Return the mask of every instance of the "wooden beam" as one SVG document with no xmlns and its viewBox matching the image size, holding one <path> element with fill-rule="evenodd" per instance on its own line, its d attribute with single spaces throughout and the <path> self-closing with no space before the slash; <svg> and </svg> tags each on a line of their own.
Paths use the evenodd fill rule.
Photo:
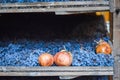
<svg viewBox="0 0 120 80">
<path fill-rule="evenodd" d="M 30 6 L 28 7 L 33 6 L 52 6 L 65 5 L 89 5 L 87 6 L 92 5 L 104 5 L 102 6 L 107 5 L 109 5 L 109 1 L 105 1 L 99 0 L 97 1 L 74 1 L 60 2 L 43 2 L 29 3 L 12 3 L 0 4 L 0 7 L 25 7 Z"/>
<path fill-rule="evenodd" d="M 115 0 L 115 7 L 118 9 L 120 9 L 120 0 Z"/>
<path fill-rule="evenodd" d="M 0 72 L 0 76 L 91 76 L 89 75 L 93 76 L 91 75 L 97 75 L 95 76 L 100 75 L 98 76 L 102 75 L 100 76 L 107 75 L 113 75 L 113 72 L 103 72 L 97 71 L 99 72 Z"/>
<path fill-rule="evenodd" d="M 109 1 L 103 1 L 100 0 L 96 1 L 76 1 L 60 2 L 45 2 L 29 3 L 12 3 L 0 4 L 0 13 L 18 13 L 33 12 L 50 12 L 65 11 L 76 11 L 80 12 L 78 11 L 84 12 L 99 11 L 110 10 Z"/>
<path fill-rule="evenodd" d="M 70 66 L 72 67 L 60 67 L 56 66 L 52 67 L 12 67 L 8 66 L 10 67 L 6 67 L 2 66 L 4 67 L 0 67 L 0 76 L 72 76 L 87 75 L 113 75 L 113 67 L 79 67 L 81 66 L 76 67 Z"/>
<path fill-rule="evenodd" d="M 114 67 L 114 80 L 120 80 L 120 12 L 119 14 L 114 12 L 113 15 L 113 51 L 115 60 Z"/>
<path fill-rule="evenodd" d="M 14 8 L 9 9 L 9 8 L 4 9 L 0 9 L 0 13 L 19 13 L 32 12 L 50 12 L 63 11 L 72 11 L 85 12 L 91 12 L 95 11 L 93 12 L 98 11 L 105 11 L 109 10 L 109 7 L 70 7 L 66 8 L 68 7 L 64 8 L 60 7 L 62 8 L 52 8 L 46 7 L 48 8 L 25 8 L 23 9 L 21 8 L 22 9 Z"/>
</svg>

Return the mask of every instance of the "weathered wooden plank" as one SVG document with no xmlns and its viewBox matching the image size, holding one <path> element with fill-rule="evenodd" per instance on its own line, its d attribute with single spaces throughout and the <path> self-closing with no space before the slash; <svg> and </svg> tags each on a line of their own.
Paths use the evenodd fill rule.
<svg viewBox="0 0 120 80">
<path fill-rule="evenodd" d="M 120 9 L 120 0 L 115 0 L 115 7 L 118 9 Z"/>
<path fill-rule="evenodd" d="M 113 76 L 109 76 L 109 79 L 107 80 L 113 80 Z"/>
<path fill-rule="evenodd" d="M 115 13 L 113 15 L 113 49 L 115 61 L 114 66 L 114 80 L 119 80 L 120 78 L 120 12 L 119 14 Z"/>
<path fill-rule="evenodd" d="M 2 66 L 4 67 L 0 67 L 0 76 L 72 76 L 87 75 L 113 75 L 113 67 L 57 67 L 59 66 L 55 67 L 12 67 L 8 66 L 10 67 L 6 67 Z"/>
<path fill-rule="evenodd" d="M 0 67 L 0 76 L 73 76 L 77 75 L 75 76 L 84 75 L 113 75 L 113 67 L 57 67 L 59 66 L 55 67 L 12 67 L 8 66 L 10 67 L 6 67 L 2 66 L 4 67 Z"/>
<path fill-rule="evenodd" d="M 114 12 L 115 10 L 115 0 L 109 0 L 110 8 L 110 12 Z"/>
<path fill-rule="evenodd" d="M 63 11 L 76 11 L 81 12 L 79 11 L 83 12 L 87 12 L 98 11 L 104 11 L 109 10 L 109 7 L 72 7 L 66 8 L 68 7 L 61 8 L 63 7 L 59 8 L 52 8 L 46 7 L 48 8 L 30 8 L 26 9 L 28 8 L 21 9 L 15 8 L 11 9 L 13 8 L 9 9 L 5 8 L 7 9 L 0 9 L 0 13 L 18 13 L 31 12 L 50 12 Z"/>
<path fill-rule="evenodd" d="M 110 12 L 110 17 L 109 15 L 110 19 L 110 32 L 109 36 L 110 36 L 112 43 L 113 41 L 113 13 Z"/>
<path fill-rule="evenodd" d="M 80 76 L 87 75 L 113 75 L 113 72 L 103 72 L 97 71 L 99 72 L 0 72 L 0 76 L 79 76 L 82 75 Z"/>
<path fill-rule="evenodd" d="M 96 11 L 94 10 L 98 11 L 103 10 L 108 10 L 110 9 L 109 2 L 110 1 L 103 1 L 100 0 L 96 1 L 76 1 L 60 2 L 45 2 L 29 3 L 12 3 L 0 4 L 0 13 L 9 13 L 24 12 L 49 12 L 64 11 L 83 11 L 81 12 L 88 11 Z"/>
<path fill-rule="evenodd" d="M 43 2 L 29 3 L 12 3 L 0 4 L 0 7 L 21 7 L 34 6 L 51 6 L 64 5 L 95 5 L 93 6 L 100 5 L 109 5 L 109 1 L 103 1 L 100 0 L 96 1 L 75 1 L 61 2 Z"/>
<path fill-rule="evenodd" d="M 114 52 L 115 56 L 120 55 L 120 14 L 118 14 L 114 13 L 114 22 L 113 35 L 114 48 Z"/>
<path fill-rule="evenodd" d="M 91 72 L 89 71 L 94 72 L 101 71 L 102 72 L 107 71 L 111 71 L 109 72 L 113 71 L 113 67 L 79 67 L 81 66 L 75 67 L 61 67 L 57 66 L 49 67 L 14 67 L 10 66 L 6 67 L 5 66 L 1 66 L 0 68 L 0 72 L 26 72 L 24 71 L 28 72 L 32 71 L 35 72 L 33 71 L 38 72 L 42 71 L 43 73 L 43 71 L 46 72 L 52 72 L 50 71 L 54 72 L 58 72 L 56 71 L 63 72 L 67 71 L 66 72 L 68 71 L 71 72 L 80 72 L 78 71 L 83 72 Z"/>
</svg>

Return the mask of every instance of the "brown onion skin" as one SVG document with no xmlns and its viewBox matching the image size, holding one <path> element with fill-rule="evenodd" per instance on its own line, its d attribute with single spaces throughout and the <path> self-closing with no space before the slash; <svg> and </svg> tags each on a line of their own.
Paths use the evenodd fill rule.
<svg viewBox="0 0 120 80">
<path fill-rule="evenodd" d="M 40 55 L 38 59 L 39 64 L 42 66 L 49 66 L 53 65 L 54 61 L 54 59 L 52 55 L 48 53 L 44 53 Z"/>
<path fill-rule="evenodd" d="M 112 48 L 111 47 L 107 42 L 103 41 L 99 43 L 96 47 L 96 53 L 100 53 L 109 54 L 112 52 Z"/>
<path fill-rule="evenodd" d="M 71 53 L 64 50 L 61 51 L 55 54 L 54 59 L 55 64 L 58 66 L 70 66 L 72 63 L 72 57 Z"/>
</svg>

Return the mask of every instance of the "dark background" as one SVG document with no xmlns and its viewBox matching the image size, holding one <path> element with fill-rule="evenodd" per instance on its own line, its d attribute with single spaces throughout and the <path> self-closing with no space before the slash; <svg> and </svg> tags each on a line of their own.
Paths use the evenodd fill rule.
<svg viewBox="0 0 120 80">
<path fill-rule="evenodd" d="M 29 76 L 24 77 L 20 76 L 22 77 L 13 77 L 15 76 L 11 77 L 5 76 L 7 77 L 0 77 L 0 80 L 60 80 L 58 76 L 53 76 L 52 78 L 52 76 L 38 77 L 27 77 Z M 73 79 L 67 79 L 70 80 L 111 80 L 108 78 L 109 79 L 105 79 L 101 76 L 80 76 L 82 77 L 78 77 Z M 106 75 L 106 77 L 107 77 L 107 76 Z"/>
</svg>

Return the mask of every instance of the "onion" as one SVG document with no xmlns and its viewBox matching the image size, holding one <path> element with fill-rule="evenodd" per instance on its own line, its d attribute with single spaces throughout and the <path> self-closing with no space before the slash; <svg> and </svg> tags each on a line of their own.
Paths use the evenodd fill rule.
<svg viewBox="0 0 120 80">
<path fill-rule="evenodd" d="M 44 53 L 40 55 L 38 59 L 40 65 L 43 66 L 50 66 L 54 63 L 54 59 L 52 55 L 48 53 Z"/>
<path fill-rule="evenodd" d="M 70 66 L 72 63 L 72 57 L 71 53 L 64 50 L 61 51 L 55 54 L 54 59 L 55 64 L 59 66 Z"/>
<path fill-rule="evenodd" d="M 110 45 L 106 42 L 102 40 L 101 39 L 98 43 L 98 45 L 96 47 L 96 53 L 100 53 L 109 54 L 112 52 L 112 49 Z"/>
</svg>

